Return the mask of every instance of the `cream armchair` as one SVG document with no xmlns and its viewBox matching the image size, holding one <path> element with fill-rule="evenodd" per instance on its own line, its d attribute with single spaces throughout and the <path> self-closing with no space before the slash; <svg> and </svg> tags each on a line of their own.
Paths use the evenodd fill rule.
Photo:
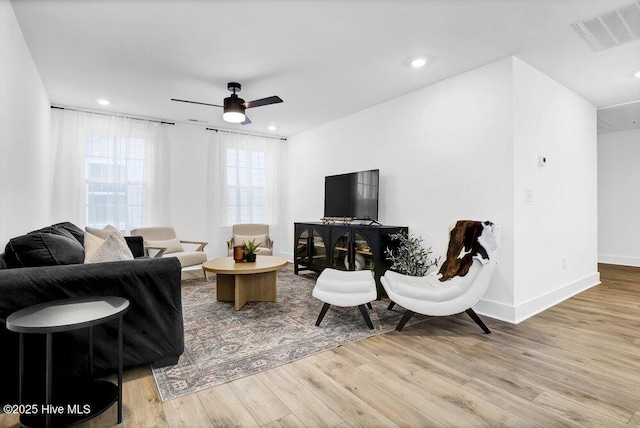
<svg viewBox="0 0 640 428">
<path fill-rule="evenodd" d="M 255 239 L 256 244 L 260 243 L 261 244 L 257 252 L 258 255 L 273 255 L 273 240 L 270 239 L 269 234 L 269 224 L 235 224 L 232 229 L 232 236 L 227 240 L 228 252 L 228 256 L 233 256 L 233 247 L 237 245 L 243 245 L 243 243 Z"/>
<path fill-rule="evenodd" d="M 148 255 L 155 258 L 168 257 L 177 257 L 183 268 L 194 267 L 198 267 L 207 260 L 207 256 L 204 252 L 204 247 L 209 243 L 202 241 L 197 241 L 179 240 L 173 227 L 146 227 L 131 230 L 131 235 L 136 236 L 142 236 L 144 241 L 145 251 Z M 186 251 L 182 244 L 197 245 L 195 250 Z"/>
</svg>

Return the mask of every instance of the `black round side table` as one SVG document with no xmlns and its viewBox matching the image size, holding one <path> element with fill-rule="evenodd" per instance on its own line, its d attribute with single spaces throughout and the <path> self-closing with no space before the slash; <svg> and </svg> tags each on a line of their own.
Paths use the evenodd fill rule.
<svg viewBox="0 0 640 428">
<path fill-rule="evenodd" d="M 24 385 L 24 334 L 46 334 L 46 360 L 45 403 L 32 407 L 30 414 L 22 414 L 20 420 L 23 426 L 61 426 L 75 424 L 92 418 L 102 413 L 117 401 L 118 424 L 122 423 L 122 383 L 123 361 L 123 316 L 129 308 L 129 300 L 120 297 L 106 296 L 89 298 L 75 298 L 58 300 L 39 304 L 14 312 L 6 320 L 6 329 L 19 333 L 19 368 L 20 372 L 19 395 L 22 404 Z M 95 380 L 88 385 L 87 390 L 79 391 L 79 399 L 88 404 L 80 408 L 74 403 L 58 404 L 53 398 L 52 334 L 85 328 L 89 328 L 89 362 L 91 375 L 93 372 L 93 327 L 116 319 L 118 320 L 118 375 L 117 386 L 110 382 Z"/>
</svg>

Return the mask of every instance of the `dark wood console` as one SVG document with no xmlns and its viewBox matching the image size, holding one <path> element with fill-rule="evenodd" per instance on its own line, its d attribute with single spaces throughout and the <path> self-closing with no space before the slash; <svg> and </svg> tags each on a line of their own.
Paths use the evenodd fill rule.
<svg viewBox="0 0 640 428">
<path fill-rule="evenodd" d="M 328 267 L 343 270 L 352 270 L 369 269 L 373 271 L 376 282 L 378 294 L 378 299 L 386 294 L 380 282 L 380 278 L 385 272 L 389 265 L 385 258 L 384 252 L 387 247 L 392 247 L 396 244 L 388 236 L 403 231 L 408 232 L 408 228 L 399 226 L 354 225 L 344 224 L 327 224 L 319 222 L 308 222 L 306 223 L 294 223 L 294 269 L 295 275 L 304 270 L 319 272 Z"/>
</svg>

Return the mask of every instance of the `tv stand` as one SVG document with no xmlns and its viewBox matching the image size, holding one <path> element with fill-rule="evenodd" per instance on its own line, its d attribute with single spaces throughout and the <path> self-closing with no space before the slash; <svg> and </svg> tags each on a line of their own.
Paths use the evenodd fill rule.
<svg viewBox="0 0 640 428">
<path fill-rule="evenodd" d="M 321 222 L 294 223 L 294 274 L 306 270 L 321 272 L 326 268 L 331 268 L 343 270 L 355 270 L 368 269 L 373 271 L 376 282 L 379 300 L 385 293 L 379 279 L 386 271 L 390 264 L 386 259 L 384 254 L 386 247 L 397 247 L 397 242 L 391 240 L 390 235 L 403 231 L 408 233 L 408 228 L 399 226 L 385 226 L 372 219 L 370 224 L 348 224 L 327 223 Z"/>
</svg>

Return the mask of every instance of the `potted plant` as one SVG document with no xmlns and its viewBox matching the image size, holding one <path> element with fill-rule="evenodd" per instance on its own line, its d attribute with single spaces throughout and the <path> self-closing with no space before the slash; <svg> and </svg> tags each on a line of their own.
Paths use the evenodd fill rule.
<svg viewBox="0 0 640 428">
<path fill-rule="evenodd" d="M 431 247 L 425 249 L 422 245 L 423 239 L 402 231 L 398 233 L 389 235 L 393 241 L 399 241 L 399 244 L 393 248 L 386 247 L 385 252 L 386 259 L 391 262 L 390 269 L 399 273 L 414 276 L 425 276 L 430 267 L 434 266 L 438 266 L 439 258 L 431 259 L 430 256 L 432 254 Z"/>
<path fill-rule="evenodd" d="M 244 243 L 245 260 L 248 262 L 255 262 L 256 260 L 256 253 L 261 244 L 261 243 L 256 244 L 255 242 L 255 238 Z"/>
</svg>

